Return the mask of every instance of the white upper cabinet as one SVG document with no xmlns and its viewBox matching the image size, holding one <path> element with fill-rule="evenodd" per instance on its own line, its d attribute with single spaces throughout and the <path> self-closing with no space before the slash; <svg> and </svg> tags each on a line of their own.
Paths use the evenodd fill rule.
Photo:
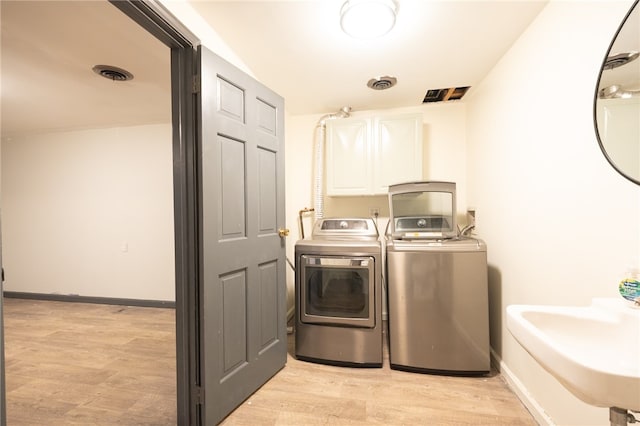
<svg viewBox="0 0 640 426">
<path fill-rule="evenodd" d="M 326 192 L 328 196 L 377 195 L 387 194 L 389 185 L 399 183 L 422 180 L 422 114 L 404 114 L 402 115 L 384 115 L 361 118 L 351 118 L 331 120 L 327 122 L 326 143 Z"/>
<path fill-rule="evenodd" d="M 365 195 L 371 192 L 373 150 L 370 143 L 372 132 L 369 119 L 346 118 L 327 121 L 326 144 L 326 185 L 327 195 Z"/>
</svg>

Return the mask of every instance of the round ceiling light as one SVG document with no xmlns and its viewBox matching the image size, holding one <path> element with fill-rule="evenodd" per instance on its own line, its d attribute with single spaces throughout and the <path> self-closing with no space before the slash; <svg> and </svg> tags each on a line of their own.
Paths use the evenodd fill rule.
<svg viewBox="0 0 640 426">
<path fill-rule="evenodd" d="M 341 18 L 340 23 L 344 32 L 356 38 L 367 39 L 377 38 L 389 32 L 395 24 L 397 9 L 397 4 L 395 0 L 347 0 L 343 5 L 340 12 Z"/>
</svg>

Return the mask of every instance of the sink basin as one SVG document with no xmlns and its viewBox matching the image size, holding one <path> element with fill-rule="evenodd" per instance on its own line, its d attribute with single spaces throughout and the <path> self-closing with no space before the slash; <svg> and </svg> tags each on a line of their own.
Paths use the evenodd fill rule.
<svg viewBox="0 0 640 426">
<path fill-rule="evenodd" d="M 570 306 L 512 305 L 507 307 L 507 327 L 511 333 L 533 358 L 579 399 L 591 405 L 603 407 L 617 407 L 640 412 L 640 310 L 624 299 L 600 298 L 593 300 L 591 305 L 583 307 Z"/>
</svg>

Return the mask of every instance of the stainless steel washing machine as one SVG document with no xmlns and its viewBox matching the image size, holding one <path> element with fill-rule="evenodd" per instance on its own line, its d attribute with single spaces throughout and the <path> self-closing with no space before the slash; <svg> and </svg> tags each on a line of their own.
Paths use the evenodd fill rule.
<svg viewBox="0 0 640 426">
<path fill-rule="evenodd" d="M 391 232 L 386 243 L 390 361 L 391 369 L 465 375 L 480 375 L 490 372 L 487 248 L 482 240 L 458 235 L 456 223 L 456 188 L 453 182 L 417 182 L 389 186 Z"/>
<path fill-rule="evenodd" d="M 328 218 L 316 220 L 311 239 L 298 241 L 295 246 L 296 292 L 295 351 L 297 359 L 328 364 L 365 367 L 382 367 L 382 247 L 376 226 L 372 219 L 360 218 Z"/>
</svg>

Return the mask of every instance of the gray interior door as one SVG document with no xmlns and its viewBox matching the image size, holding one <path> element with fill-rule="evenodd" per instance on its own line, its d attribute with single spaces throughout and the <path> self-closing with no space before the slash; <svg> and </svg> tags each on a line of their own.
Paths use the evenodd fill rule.
<svg viewBox="0 0 640 426">
<path fill-rule="evenodd" d="M 284 226 L 284 102 L 282 98 L 205 48 L 200 47 L 201 75 L 200 114 L 202 162 L 201 167 L 202 229 L 201 329 L 199 334 L 201 355 L 201 385 L 204 392 L 203 424 L 216 424 L 283 367 L 286 361 L 286 314 L 285 243 L 278 230 Z"/>
</svg>

